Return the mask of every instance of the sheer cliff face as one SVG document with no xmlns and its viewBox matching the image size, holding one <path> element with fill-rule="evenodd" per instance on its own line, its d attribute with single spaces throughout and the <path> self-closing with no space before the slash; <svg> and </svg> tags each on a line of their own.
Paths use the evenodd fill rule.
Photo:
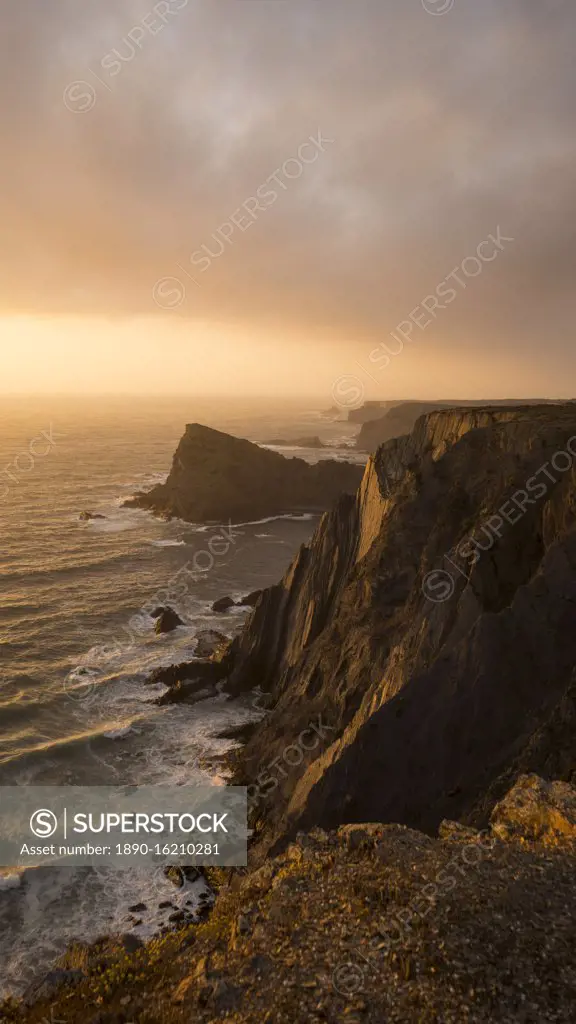
<svg viewBox="0 0 576 1024">
<path fill-rule="evenodd" d="M 156 487 L 146 494 L 139 494 L 127 504 L 149 509 L 167 517 L 177 517 L 189 522 L 240 522 L 294 510 L 324 510 L 343 492 L 354 493 L 362 477 L 362 467 L 326 459 L 312 466 L 301 459 L 289 459 L 252 443 L 198 424 L 190 424 L 187 428 L 175 454 L 171 471 L 165 484 Z"/>
<path fill-rule="evenodd" d="M 240 774 L 251 783 L 258 778 L 258 799 L 266 808 L 271 841 L 283 831 L 352 821 L 387 820 L 433 829 L 442 818 L 470 813 L 481 795 L 518 759 L 539 727 L 565 701 L 576 656 L 576 471 L 576 410 L 573 405 L 529 408 L 437 411 L 419 420 L 411 435 L 386 443 L 369 462 L 357 497 L 342 499 L 322 520 L 309 548 L 302 549 L 283 581 L 263 595 L 235 649 L 231 687 L 236 692 L 258 684 L 271 692 L 272 711 L 243 752 Z M 269 766 L 321 714 L 324 742 L 303 765 L 280 776 Z"/>
<path fill-rule="evenodd" d="M 436 410 L 448 409 L 467 405 L 465 401 L 457 402 L 441 401 L 435 402 L 409 402 L 397 403 L 379 418 L 364 422 L 358 435 L 356 444 L 359 449 L 369 452 L 375 452 L 379 446 L 391 439 L 411 432 L 417 420 Z M 494 403 L 494 408 L 505 406 L 511 408 L 521 406 L 523 402 L 517 401 L 499 401 Z M 529 406 L 555 404 L 554 400 L 534 399 L 527 402 Z M 470 409 L 480 406 L 487 407 L 490 403 L 474 401 L 470 403 Z"/>
</svg>

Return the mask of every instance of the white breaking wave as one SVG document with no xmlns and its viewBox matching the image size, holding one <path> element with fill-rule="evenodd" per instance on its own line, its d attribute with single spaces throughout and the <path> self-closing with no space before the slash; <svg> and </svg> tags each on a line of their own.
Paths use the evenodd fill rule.
<svg viewBox="0 0 576 1024">
<path fill-rule="evenodd" d="M 105 738 L 110 739 L 121 739 L 127 736 L 132 730 L 132 724 L 127 725 L 119 727 L 106 732 L 103 734 Z"/>
<path fill-rule="evenodd" d="M 150 542 L 152 546 L 159 547 L 175 547 L 186 546 L 186 542 L 183 540 L 173 540 L 168 539 L 164 540 L 154 540 Z"/>
</svg>

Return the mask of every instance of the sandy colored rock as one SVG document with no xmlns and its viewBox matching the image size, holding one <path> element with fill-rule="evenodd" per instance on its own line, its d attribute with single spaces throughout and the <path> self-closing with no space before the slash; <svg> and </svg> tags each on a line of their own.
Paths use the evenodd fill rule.
<svg viewBox="0 0 576 1024">
<path fill-rule="evenodd" d="M 576 792 L 573 786 L 561 781 L 548 782 L 534 774 L 521 776 L 505 798 L 496 805 L 490 819 L 493 832 L 499 837 L 506 840 L 520 837 L 529 840 L 538 840 L 554 843 L 561 837 L 576 840 Z"/>
</svg>

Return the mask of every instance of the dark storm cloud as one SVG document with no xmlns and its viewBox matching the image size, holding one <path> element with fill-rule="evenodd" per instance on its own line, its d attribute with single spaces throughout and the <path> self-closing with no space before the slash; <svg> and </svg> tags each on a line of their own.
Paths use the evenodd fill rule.
<svg viewBox="0 0 576 1024">
<path fill-rule="evenodd" d="M 493 345 L 529 353 L 541 341 L 568 348 L 573 312 L 572 277 L 575 208 L 574 135 L 576 11 L 572 2 L 445 0 L 203 0 L 121 3 L 116 0 L 20 0 L 4 9 L 2 27 L 3 128 L 0 202 L 3 230 L 2 301 L 5 311 L 152 314 L 170 302 L 170 282 L 152 299 L 153 284 L 160 279 L 178 277 L 186 284 L 186 300 L 169 314 L 250 324 L 259 320 L 330 331 L 363 341 L 391 330 L 499 225 L 515 245 L 470 286 L 443 318 L 442 337 L 465 350 L 483 336 Z M 206 268 L 196 253 L 217 252 L 231 218 L 276 171 L 278 199 L 228 234 L 222 254 Z M 318 129 L 330 141 L 293 181 L 279 170 Z M 177 264 L 196 276 L 198 288 Z"/>
</svg>

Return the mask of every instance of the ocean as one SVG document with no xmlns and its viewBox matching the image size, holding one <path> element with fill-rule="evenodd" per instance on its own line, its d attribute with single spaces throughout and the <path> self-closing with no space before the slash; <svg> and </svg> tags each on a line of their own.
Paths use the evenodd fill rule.
<svg viewBox="0 0 576 1024">
<path fill-rule="evenodd" d="M 218 615 L 210 610 L 215 599 L 229 595 L 235 599 L 278 581 L 301 544 L 308 541 L 318 520 L 312 515 L 283 516 L 260 522 L 207 527 L 155 519 L 150 513 L 121 507 L 126 498 L 165 479 L 186 422 L 199 422 L 253 441 L 318 434 L 330 448 L 282 451 L 312 461 L 327 457 L 364 461 L 350 446 L 358 427 L 322 417 L 316 408 L 277 401 L 118 397 L 3 398 L 0 407 L 0 518 L 2 525 L 0 628 L 0 785 L 80 785 L 225 783 L 218 757 L 234 745 L 216 734 L 255 715 L 253 697 L 228 702 L 223 695 L 194 705 L 156 706 L 152 701 L 163 688 L 143 685 L 151 669 L 188 659 L 197 633 L 211 628 L 232 636 L 249 612 L 240 608 Z M 196 909 L 205 886 L 201 879 L 177 889 L 163 874 L 151 870 L 44 868 L 20 872 L 2 867 L 0 871 L 0 996 L 20 994 L 75 939 L 90 941 L 109 933 L 130 932 L 145 939 L 168 925 L 168 915 L 181 908 Z M 149 610 L 165 601 L 176 579 L 178 600 L 171 601 L 185 624 L 172 633 L 157 637 Z M 82 522 L 83 510 L 104 517 Z M 129 911 L 130 905 L 145 905 L 145 910 Z"/>
</svg>

